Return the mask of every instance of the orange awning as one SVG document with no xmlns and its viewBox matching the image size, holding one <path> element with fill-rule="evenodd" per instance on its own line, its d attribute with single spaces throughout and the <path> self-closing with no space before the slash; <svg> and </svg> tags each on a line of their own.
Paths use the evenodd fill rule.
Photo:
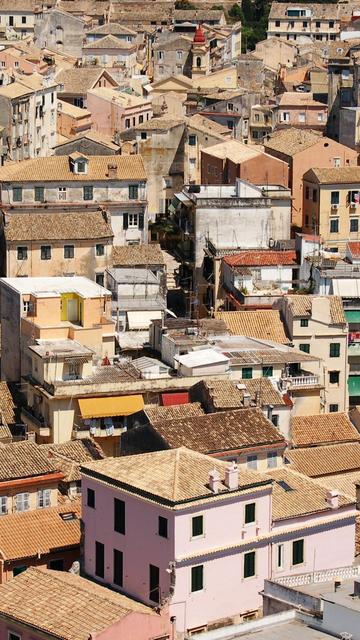
<svg viewBox="0 0 360 640">
<path fill-rule="evenodd" d="M 131 396 L 100 397 L 81 399 L 78 400 L 81 415 L 83 419 L 100 418 L 104 417 L 125 416 L 131 415 L 140 411 L 144 408 L 144 403 L 142 395 L 134 395 Z"/>
</svg>

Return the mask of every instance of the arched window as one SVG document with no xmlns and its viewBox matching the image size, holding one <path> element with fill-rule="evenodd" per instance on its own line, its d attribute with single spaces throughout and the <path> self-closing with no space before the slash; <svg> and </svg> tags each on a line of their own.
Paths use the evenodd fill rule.
<svg viewBox="0 0 360 640">
<path fill-rule="evenodd" d="M 196 67 L 199 68 L 201 67 L 201 57 L 197 57 L 196 60 Z"/>
</svg>

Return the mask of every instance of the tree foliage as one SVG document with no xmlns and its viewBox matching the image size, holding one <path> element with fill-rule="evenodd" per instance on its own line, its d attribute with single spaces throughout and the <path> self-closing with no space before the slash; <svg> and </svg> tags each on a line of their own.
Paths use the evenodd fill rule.
<svg viewBox="0 0 360 640">
<path fill-rule="evenodd" d="M 196 6 L 188 0 L 176 0 L 175 5 L 175 9 L 180 10 L 192 10 L 196 9 Z"/>
</svg>

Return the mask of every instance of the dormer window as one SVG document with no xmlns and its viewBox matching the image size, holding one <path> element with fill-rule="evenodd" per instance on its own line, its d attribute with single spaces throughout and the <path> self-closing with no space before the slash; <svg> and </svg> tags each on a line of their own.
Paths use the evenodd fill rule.
<svg viewBox="0 0 360 640">
<path fill-rule="evenodd" d="M 76 174 L 88 174 L 88 163 L 89 161 L 87 157 L 77 152 L 75 152 L 69 156 L 70 164 L 71 171 Z"/>
</svg>

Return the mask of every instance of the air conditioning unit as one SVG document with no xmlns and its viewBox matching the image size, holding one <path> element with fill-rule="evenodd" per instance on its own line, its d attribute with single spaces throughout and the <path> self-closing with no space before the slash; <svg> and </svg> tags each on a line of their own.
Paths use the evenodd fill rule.
<svg viewBox="0 0 360 640">
<path fill-rule="evenodd" d="M 334 203 L 332 204 L 331 205 L 331 210 L 337 211 L 339 207 L 339 205 Z"/>
</svg>

